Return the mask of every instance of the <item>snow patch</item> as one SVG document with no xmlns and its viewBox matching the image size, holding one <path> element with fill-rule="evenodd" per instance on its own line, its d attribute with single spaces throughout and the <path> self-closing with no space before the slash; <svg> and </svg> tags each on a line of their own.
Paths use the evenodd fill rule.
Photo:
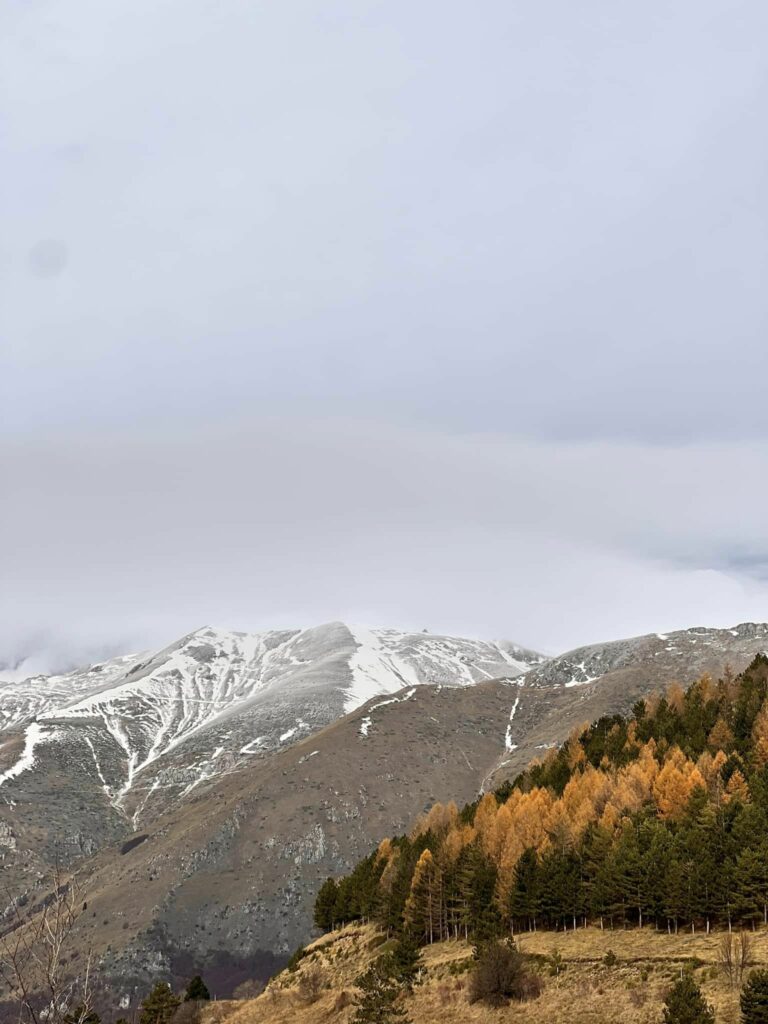
<svg viewBox="0 0 768 1024">
<path fill-rule="evenodd" d="M 511 752 L 517 749 L 517 744 L 514 744 L 511 739 L 511 729 L 514 718 L 519 706 L 520 700 L 519 694 L 516 698 L 511 710 L 505 736 L 505 751 Z"/>
<path fill-rule="evenodd" d="M 0 775 L 0 785 L 17 777 L 24 772 L 33 767 L 35 760 L 35 749 L 39 744 L 51 740 L 53 732 L 48 732 L 37 722 L 31 722 L 26 730 L 25 735 L 24 748 L 20 757 L 13 765 Z"/>
<path fill-rule="evenodd" d="M 417 688 L 413 687 L 401 697 L 395 697 L 382 701 L 376 703 L 369 708 L 369 713 L 388 705 L 407 701 L 413 697 Z M 367 736 L 372 722 L 370 714 L 362 720 L 359 732 L 362 736 Z"/>
<path fill-rule="evenodd" d="M 588 676 L 584 660 L 582 662 L 574 666 L 575 670 L 581 672 L 583 677 L 581 678 L 574 674 L 570 680 L 564 684 L 566 688 L 585 685 L 595 682 L 600 676 Z"/>
<path fill-rule="evenodd" d="M 240 749 L 240 754 L 250 754 L 255 752 L 253 748 L 261 745 L 265 741 L 266 737 L 260 735 Z"/>
</svg>

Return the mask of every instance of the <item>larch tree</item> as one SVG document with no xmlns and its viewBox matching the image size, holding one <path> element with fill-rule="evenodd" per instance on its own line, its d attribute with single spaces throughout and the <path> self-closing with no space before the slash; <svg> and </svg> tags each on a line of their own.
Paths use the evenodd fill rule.
<svg viewBox="0 0 768 1024">
<path fill-rule="evenodd" d="M 704 779 L 695 764 L 689 761 L 679 748 L 674 748 L 670 753 L 654 784 L 654 794 L 661 816 L 667 818 L 677 818 L 682 815 L 694 790 L 698 786 L 706 788 Z"/>
<path fill-rule="evenodd" d="M 764 702 L 755 720 L 752 731 L 752 758 L 756 768 L 761 769 L 768 764 L 768 702 Z"/>
<path fill-rule="evenodd" d="M 722 716 L 719 716 L 707 738 L 707 745 L 712 752 L 723 751 L 727 754 L 733 749 L 734 741 L 734 734 L 730 727 Z"/>
<path fill-rule="evenodd" d="M 444 895 L 442 874 L 430 849 L 425 849 L 419 858 L 414 870 L 410 893 L 405 906 L 405 919 L 408 926 L 414 933 L 423 937 L 430 944 L 443 938 L 445 917 L 443 895 Z"/>
<path fill-rule="evenodd" d="M 745 778 L 740 770 L 736 769 L 731 775 L 725 787 L 724 796 L 724 801 L 728 802 L 733 799 L 738 799 L 743 803 L 748 801 L 750 797 L 749 787 Z"/>
</svg>

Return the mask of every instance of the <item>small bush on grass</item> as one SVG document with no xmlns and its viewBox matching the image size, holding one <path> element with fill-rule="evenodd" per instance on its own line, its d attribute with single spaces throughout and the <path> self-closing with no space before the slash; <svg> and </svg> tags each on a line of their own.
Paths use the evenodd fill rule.
<svg viewBox="0 0 768 1024">
<path fill-rule="evenodd" d="M 300 997 L 306 1004 L 310 1005 L 316 1002 L 326 984 L 326 978 L 325 973 L 318 964 L 312 964 L 301 974 L 297 988 Z"/>
<path fill-rule="evenodd" d="M 494 1007 L 506 1006 L 512 999 L 525 1000 L 536 998 L 540 995 L 543 987 L 540 977 L 529 970 L 522 955 L 511 941 L 504 942 L 494 941 L 484 946 L 478 953 L 477 961 L 470 978 L 469 1002 L 482 1002 Z"/>
</svg>

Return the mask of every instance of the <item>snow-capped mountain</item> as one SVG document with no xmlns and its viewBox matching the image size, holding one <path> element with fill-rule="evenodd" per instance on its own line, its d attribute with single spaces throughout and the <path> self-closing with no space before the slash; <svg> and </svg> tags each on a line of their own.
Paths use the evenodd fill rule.
<svg viewBox="0 0 768 1024">
<path fill-rule="evenodd" d="M 33 677 L 22 682 L 0 680 L 0 802 L 21 802 L 45 789 L 56 793 L 56 781 L 64 774 L 71 785 L 61 792 L 62 821 L 67 819 L 67 803 L 75 799 L 87 807 L 88 830 L 65 834 L 73 855 L 96 848 L 120 832 L 138 828 L 205 782 L 296 742 L 350 712 L 374 696 L 391 694 L 407 685 L 467 686 L 489 678 L 514 677 L 543 661 L 542 656 L 513 645 L 382 629 L 366 630 L 332 622 L 315 628 L 246 634 L 207 627 L 191 633 L 162 650 L 118 657 L 65 675 Z M 50 801 L 43 812 L 50 819 Z"/>
</svg>

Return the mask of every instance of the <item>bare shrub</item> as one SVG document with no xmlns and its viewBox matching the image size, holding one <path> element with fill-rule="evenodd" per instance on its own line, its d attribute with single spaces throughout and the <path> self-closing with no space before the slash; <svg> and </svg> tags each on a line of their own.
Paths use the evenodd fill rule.
<svg viewBox="0 0 768 1024">
<path fill-rule="evenodd" d="M 92 956 L 89 948 L 77 970 L 71 966 L 81 959 L 74 947 L 76 922 L 88 906 L 76 875 L 66 881 L 58 868 L 53 875 L 53 890 L 40 904 L 25 908 L 10 894 L 0 937 L 0 981 L 17 1006 L 19 1019 L 34 1024 L 63 1024 L 74 1017 L 77 1024 L 92 1018 L 93 1011 Z"/>
<path fill-rule="evenodd" d="M 741 983 L 747 968 L 751 960 L 753 941 L 751 935 L 745 931 L 741 931 L 737 937 L 736 950 L 736 959 L 739 983 Z"/>
<path fill-rule="evenodd" d="M 526 970 L 521 979 L 518 991 L 517 998 L 523 1001 L 527 1001 L 539 998 L 544 989 L 544 980 L 535 972 Z"/>
<path fill-rule="evenodd" d="M 737 934 L 727 933 L 722 936 L 718 949 L 718 963 L 721 969 L 728 979 L 730 986 L 741 985 L 745 971 L 750 962 L 752 951 L 752 939 L 748 932 L 742 931 Z"/>
<path fill-rule="evenodd" d="M 723 934 L 718 947 L 718 963 L 721 969 L 728 979 L 729 985 L 732 987 L 734 983 L 734 936 L 731 932 Z"/>
<path fill-rule="evenodd" d="M 325 986 L 326 980 L 325 971 L 317 964 L 312 964 L 302 973 L 297 986 L 299 996 L 306 1004 L 312 1004 L 316 1002 Z"/>
<path fill-rule="evenodd" d="M 237 1000 L 242 1000 L 255 999 L 264 991 L 265 987 L 264 982 L 254 979 L 247 979 L 235 988 L 233 994 L 233 998 Z"/>
</svg>

